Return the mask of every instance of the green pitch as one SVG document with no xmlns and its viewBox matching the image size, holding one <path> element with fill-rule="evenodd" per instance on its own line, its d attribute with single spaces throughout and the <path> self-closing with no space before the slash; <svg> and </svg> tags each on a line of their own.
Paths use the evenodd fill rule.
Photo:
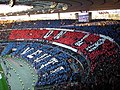
<svg viewBox="0 0 120 90">
<path fill-rule="evenodd" d="M 1 73 L 0 77 L 1 75 L 2 77 L 0 80 L 0 90 L 9 90 L 8 87 L 8 86 L 6 82 L 6 81 L 2 68 L 0 64 L 0 75 Z"/>
</svg>

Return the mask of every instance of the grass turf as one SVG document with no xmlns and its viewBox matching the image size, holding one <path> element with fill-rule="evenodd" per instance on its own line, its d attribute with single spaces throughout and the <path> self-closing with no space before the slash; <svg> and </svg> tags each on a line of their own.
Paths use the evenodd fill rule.
<svg viewBox="0 0 120 90">
<path fill-rule="evenodd" d="M 0 79 L 0 90 L 9 90 L 8 87 L 8 85 L 6 81 L 4 73 L 1 73 L 2 79 Z M 0 72 L 3 72 L 1 65 L 0 66 Z"/>
</svg>

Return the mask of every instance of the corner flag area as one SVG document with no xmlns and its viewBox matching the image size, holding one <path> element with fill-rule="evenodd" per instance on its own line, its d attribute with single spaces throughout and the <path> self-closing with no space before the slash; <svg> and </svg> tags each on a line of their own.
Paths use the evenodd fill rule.
<svg viewBox="0 0 120 90">
<path fill-rule="evenodd" d="M 0 66 L 0 90 L 9 90 L 8 87 L 5 77 L 4 73 L 3 72 L 1 65 Z"/>
<path fill-rule="evenodd" d="M 32 69 L 32 66 L 22 59 L 20 58 L 16 58 L 12 57 L 14 58 L 9 57 L 5 56 L 7 57 L 3 57 L 1 58 L 0 69 L 0 90 L 34 90 L 35 83 L 37 82 L 38 77 L 34 69 L 33 67 Z"/>
</svg>

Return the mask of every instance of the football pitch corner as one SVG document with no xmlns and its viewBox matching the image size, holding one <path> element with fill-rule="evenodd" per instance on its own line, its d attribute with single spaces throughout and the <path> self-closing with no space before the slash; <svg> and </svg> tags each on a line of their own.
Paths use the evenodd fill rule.
<svg viewBox="0 0 120 90">
<path fill-rule="evenodd" d="M 6 80 L 5 75 L 2 68 L 1 63 L 0 65 L 0 90 L 9 90 L 8 85 Z"/>
</svg>

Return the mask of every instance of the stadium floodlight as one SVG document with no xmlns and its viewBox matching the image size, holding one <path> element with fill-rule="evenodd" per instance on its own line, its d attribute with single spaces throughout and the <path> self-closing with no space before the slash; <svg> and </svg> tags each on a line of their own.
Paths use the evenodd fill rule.
<svg viewBox="0 0 120 90">
<path fill-rule="evenodd" d="M 51 3 L 50 8 L 55 8 L 56 7 L 58 3 L 54 2 L 52 2 L 52 5 Z"/>
<path fill-rule="evenodd" d="M 68 9 L 68 5 L 66 4 L 64 4 L 62 8 L 63 11 L 64 9 L 64 11 Z"/>
<path fill-rule="evenodd" d="M 52 13 L 54 12 L 54 9 L 49 11 Z"/>
<path fill-rule="evenodd" d="M 12 7 L 15 5 L 16 0 L 9 0 L 9 6 Z"/>
</svg>

